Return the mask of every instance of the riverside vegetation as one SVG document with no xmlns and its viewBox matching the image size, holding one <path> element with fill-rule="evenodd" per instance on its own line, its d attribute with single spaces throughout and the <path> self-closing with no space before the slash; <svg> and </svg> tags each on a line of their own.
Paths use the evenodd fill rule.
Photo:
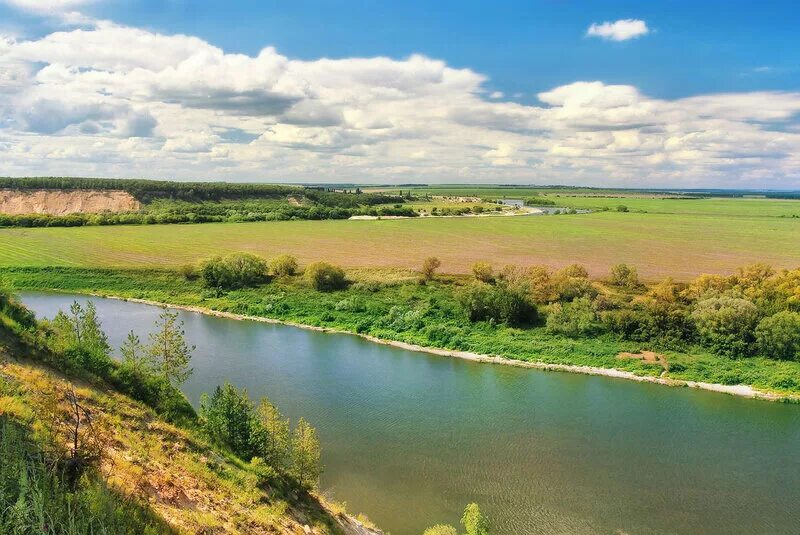
<svg viewBox="0 0 800 535">
<path fill-rule="evenodd" d="M 187 346 L 176 314 L 164 310 L 145 344 L 132 332 L 121 347 L 122 360 L 114 360 L 91 301 L 84 307 L 76 303 L 50 321 L 38 321 L 5 290 L 0 292 L 0 515 L 0 530 L 4 533 L 173 533 L 202 531 L 227 518 L 232 522 L 225 531 L 248 532 L 252 527 L 276 528 L 293 523 L 288 510 L 295 510 L 320 533 L 342 533 L 332 514 L 321 507 L 312 494 L 320 472 L 320 446 L 314 429 L 302 418 L 291 433 L 289 423 L 265 397 L 254 411 L 245 393 L 226 383 L 205 399 L 198 417 L 178 387 L 190 374 L 191 347 Z M 178 518 L 173 510 L 163 519 L 164 506 L 175 505 L 154 491 L 152 477 L 132 490 L 109 484 L 109 480 L 141 479 L 144 469 L 108 456 L 107 451 L 126 447 L 136 459 L 145 453 L 129 435 L 136 434 L 142 414 L 150 422 L 141 429 L 150 438 L 139 437 L 146 445 L 163 432 L 173 448 L 192 451 L 193 463 L 163 459 L 166 448 L 160 444 L 141 458 L 142 465 L 164 471 L 163 463 L 173 463 L 168 472 L 190 470 L 212 482 L 233 495 L 234 501 L 248 503 L 256 515 L 237 519 L 240 507 L 229 504 L 221 518 L 205 518 L 188 508 Z M 211 455 L 210 471 L 195 462 Z M 146 498 L 156 493 L 156 511 Z M 221 490 L 205 499 L 214 500 Z"/>
<path fill-rule="evenodd" d="M 650 285 L 642 283 L 633 267 L 622 264 L 615 266 L 605 280 L 592 280 L 579 264 L 555 271 L 539 266 L 494 268 L 484 261 L 475 265 L 472 277 L 437 274 L 438 259 L 427 259 L 419 273 L 394 270 L 345 270 L 325 262 L 310 265 L 300 274 L 296 259 L 285 255 L 270 261 L 245 253 L 238 253 L 173 270 L 113 270 L 65 268 L 6 268 L 1 273 L 20 289 L 56 289 L 144 299 L 331 328 L 435 348 L 443 348 L 545 363 L 584 365 L 625 370 L 636 374 L 731 385 L 746 384 L 764 391 L 797 396 L 800 385 L 800 270 L 775 270 L 765 265 L 751 265 L 730 276 L 704 275 L 684 284 L 668 278 Z"/>
<path fill-rule="evenodd" d="M 355 524 L 336 503 L 322 506 L 315 492 L 322 467 L 320 457 L 321 448 L 315 429 L 301 417 L 293 429 L 289 421 L 265 396 L 253 405 L 246 391 L 227 383 L 202 396 L 198 415 L 178 388 L 189 376 L 192 348 L 187 345 L 177 314 L 164 309 L 145 343 L 132 330 L 119 349 L 120 359 L 115 360 L 91 300 L 84 306 L 76 303 L 50 320 L 39 321 L 6 290 L 0 289 L 0 490 L 0 530 L 4 533 L 141 533 L 146 535 L 203 532 L 210 529 L 246 533 L 267 529 L 293 533 L 311 527 L 313 533 L 375 533 L 364 516 Z M 474 502 L 466 507 L 462 520 L 467 535 L 489 535 L 489 522 Z M 187 471 L 197 480 L 181 488 L 153 488 L 156 478 L 175 479 Z M 273 269 L 290 269 L 293 259 L 282 257 L 270 263 Z M 436 525 L 425 533 L 457 533 L 451 526 Z M 194 511 L 198 500 L 211 510 L 205 516 Z M 198 496 L 196 487 L 206 484 L 206 495 Z M 194 489 L 191 499 L 184 493 Z"/>
</svg>

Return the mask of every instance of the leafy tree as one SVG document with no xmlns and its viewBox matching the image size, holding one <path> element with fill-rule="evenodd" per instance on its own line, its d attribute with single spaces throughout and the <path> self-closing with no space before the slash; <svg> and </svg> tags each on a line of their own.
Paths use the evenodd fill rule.
<svg viewBox="0 0 800 535">
<path fill-rule="evenodd" d="M 194 346 L 189 347 L 186 342 L 182 321 L 178 321 L 178 312 L 171 312 L 165 308 L 156 322 L 156 331 L 150 334 L 150 344 L 147 349 L 147 354 L 160 374 L 171 384 L 177 386 L 186 381 L 192 372 L 189 364 Z"/>
<path fill-rule="evenodd" d="M 494 285 L 476 281 L 460 293 L 460 301 L 465 308 L 471 321 L 488 321 L 494 323 L 503 323 L 511 325 L 529 324 L 535 322 L 538 315 L 536 307 L 530 300 L 526 290 L 522 285 L 499 281 Z"/>
<path fill-rule="evenodd" d="M 304 277 L 309 284 L 315 289 L 319 291 L 331 291 L 343 289 L 348 285 L 343 268 L 324 262 L 315 262 L 306 267 L 304 273 Z"/>
<path fill-rule="evenodd" d="M 729 297 L 715 297 L 698 302 L 693 312 L 692 316 L 702 340 L 710 347 L 718 353 L 733 357 L 743 357 L 752 354 L 754 343 L 754 332 L 759 320 L 759 311 L 753 303 L 744 299 Z"/>
<path fill-rule="evenodd" d="M 472 271 L 475 279 L 481 282 L 488 283 L 493 282 L 494 278 L 493 269 L 490 263 L 484 262 L 475 262 L 472 267 Z"/>
<path fill-rule="evenodd" d="M 224 290 L 232 290 L 256 285 L 267 281 L 268 263 L 262 258 L 249 253 L 238 252 L 225 256 L 218 256 L 201 263 L 200 271 L 204 284 L 209 287 Z"/>
<path fill-rule="evenodd" d="M 266 398 L 262 398 L 256 410 L 256 417 L 259 423 L 257 436 L 255 438 L 260 455 L 274 467 L 287 468 L 290 462 L 290 451 L 291 441 L 289 420 L 283 416 L 277 408 Z"/>
<path fill-rule="evenodd" d="M 433 280 L 434 276 L 436 272 L 441 266 L 441 261 L 436 257 L 427 257 L 423 262 L 420 273 L 420 281 L 423 283 Z"/>
<path fill-rule="evenodd" d="M 464 527 L 466 531 L 466 535 L 489 535 L 490 523 L 487 517 L 481 513 L 480 509 L 477 503 L 469 503 L 466 508 L 461 519 L 461 523 Z"/>
<path fill-rule="evenodd" d="M 269 273 L 274 276 L 279 277 L 296 275 L 298 268 L 298 262 L 295 256 L 287 254 L 282 254 L 273 258 L 269 262 Z"/>
<path fill-rule="evenodd" d="M 550 309 L 546 320 L 546 330 L 551 333 L 561 334 L 572 337 L 576 337 L 590 334 L 594 332 L 598 329 L 598 319 L 591 300 L 586 297 L 579 297 L 568 303 L 557 303 L 550 305 Z"/>
<path fill-rule="evenodd" d="M 301 417 L 293 433 L 291 450 L 292 468 L 292 473 L 300 484 L 302 486 L 306 488 L 313 488 L 317 485 L 322 469 L 320 460 L 321 454 L 320 444 L 315 429 L 309 425 L 305 419 Z"/>
<path fill-rule="evenodd" d="M 611 270 L 609 282 L 613 285 L 630 290 L 635 290 L 641 287 L 636 268 L 621 263 L 612 267 Z"/>
<path fill-rule="evenodd" d="M 759 350 L 765 357 L 784 360 L 800 360 L 800 313 L 788 311 L 782 311 L 763 319 L 758 325 L 755 332 L 757 346 Z"/>
<path fill-rule="evenodd" d="M 219 443 L 227 445 L 234 453 L 243 458 L 248 460 L 258 451 L 253 443 L 254 429 L 258 424 L 253 415 L 252 405 L 245 389 L 239 390 L 231 384 L 226 382 L 223 386 L 217 386 L 210 398 L 206 393 L 202 396 L 201 401 L 200 416 L 203 427 L 212 439 Z"/>
<path fill-rule="evenodd" d="M 55 335 L 55 350 L 62 352 L 69 361 L 85 369 L 94 373 L 104 374 L 112 364 L 109 356 L 110 348 L 107 338 L 101 327 L 94 303 L 89 301 L 84 309 L 76 300 L 70 307 L 68 314 L 61 311 L 54 318 L 51 327 Z"/>
</svg>

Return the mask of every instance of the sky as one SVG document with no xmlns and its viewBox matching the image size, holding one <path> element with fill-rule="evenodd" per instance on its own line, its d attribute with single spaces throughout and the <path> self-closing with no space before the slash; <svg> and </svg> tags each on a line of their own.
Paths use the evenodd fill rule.
<svg viewBox="0 0 800 535">
<path fill-rule="evenodd" d="M 800 189 L 800 7 L 789 1 L 688 2 L 538 1 L 367 1 L 53 0 L 0 0 L 0 175 L 145 177 L 184 180 L 364 183 L 446 183 L 561 184 L 628 187 Z"/>
</svg>

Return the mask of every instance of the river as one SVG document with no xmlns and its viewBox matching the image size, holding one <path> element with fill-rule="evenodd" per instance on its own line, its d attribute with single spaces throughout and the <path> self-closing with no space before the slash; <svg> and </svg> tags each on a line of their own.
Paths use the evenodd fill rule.
<svg viewBox="0 0 800 535">
<path fill-rule="evenodd" d="M 362 512 L 392 535 L 421 534 L 425 527 L 442 521 L 456 525 L 464 504 L 475 500 L 492 519 L 494 534 L 670 534 L 674 533 L 797 534 L 800 524 L 800 406 L 741 399 L 721 394 L 607 378 L 477 363 L 378 345 L 353 336 L 180 312 L 189 342 L 197 346 L 192 361 L 194 373 L 183 389 L 193 404 L 225 380 L 247 389 L 253 399 L 266 394 L 294 421 L 303 415 L 320 431 L 325 469 L 320 486 L 326 495 L 347 503 L 349 512 Z M 160 309 L 147 305 L 107 299 L 93 299 L 113 347 L 118 347 L 130 329 L 145 339 Z M 41 317 L 51 317 L 80 296 L 46 293 L 22 293 L 22 301 Z"/>
</svg>

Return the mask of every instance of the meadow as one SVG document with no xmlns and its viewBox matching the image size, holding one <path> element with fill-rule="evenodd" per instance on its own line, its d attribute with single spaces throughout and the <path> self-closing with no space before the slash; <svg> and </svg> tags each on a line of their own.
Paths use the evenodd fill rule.
<svg viewBox="0 0 800 535">
<path fill-rule="evenodd" d="M 542 216 L 439 218 L 361 221 L 277 221 L 271 222 L 159 225 L 94 226 L 71 228 L 0 228 L 0 267 L 30 266 L 117 267 L 174 267 L 221 253 L 248 251 L 267 257 L 282 253 L 294 254 L 303 263 L 323 259 L 350 268 L 418 268 L 423 259 L 431 255 L 441 258 L 443 272 L 468 273 L 473 262 L 487 260 L 498 266 L 543 264 L 557 269 L 576 262 L 585 265 L 593 277 L 605 277 L 610 267 L 621 262 L 636 266 L 644 279 L 654 280 L 670 276 L 682 281 L 703 273 L 730 273 L 741 266 L 761 261 L 782 269 L 800 266 L 800 219 L 777 216 L 800 209 L 800 202 L 758 199 L 660 200 L 662 199 L 625 199 L 631 209 L 637 209 L 633 201 L 664 207 L 657 213 L 651 208 L 647 213 L 602 211 L 586 214 Z M 583 203 L 607 201 L 584 197 L 571 199 Z M 705 205 L 707 213 L 687 213 Z"/>
</svg>

